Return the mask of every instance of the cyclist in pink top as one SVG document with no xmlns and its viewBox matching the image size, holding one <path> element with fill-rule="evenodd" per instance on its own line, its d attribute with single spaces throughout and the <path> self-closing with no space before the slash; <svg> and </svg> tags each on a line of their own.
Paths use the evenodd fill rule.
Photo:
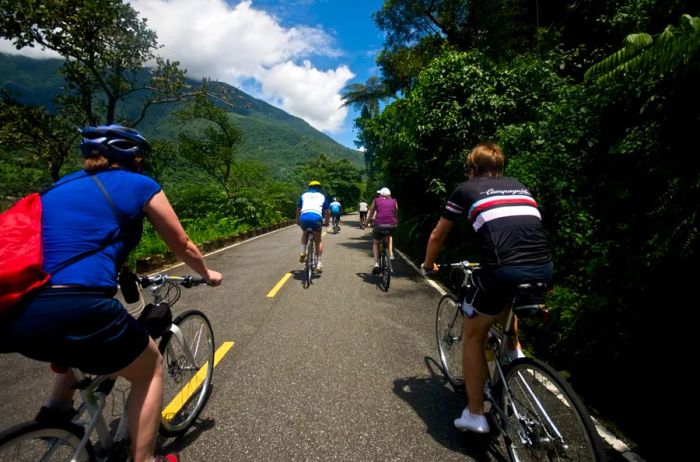
<svg viewBox="0 0 700 462">
<path fill-rule="evenodd" d="M 383 235 L 388 233 L 389 253 L 390 259 L 394 260 L 393 247 L 393 240 L 391 233 L 396 229 L 398 222 L 398 204 L 396 200 L 391 197 L 391 192 L 386 186 L 376 192 L 380 195 L 375 198 L 369 210 L 367 221 L 370 222 L 374 216 L 373 239 L 373 249 L 374 263 L 373 274 L 378 274 L 379 270 L 379 266 L 378 262 L 379 256 L 379 251 L 378 247 Z"/>
</svg>

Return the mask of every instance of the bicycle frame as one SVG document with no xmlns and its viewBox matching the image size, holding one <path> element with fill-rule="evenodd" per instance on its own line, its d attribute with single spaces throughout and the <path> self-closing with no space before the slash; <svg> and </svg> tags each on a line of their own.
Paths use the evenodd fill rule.
<svg viewBox="0 0 700 462">
<path fill-rule="evenodd" d="M 116 380 L 107 375 L 98 376 L 91 380 L 85 373 L 78 369 L 72 368 L 73 373 L 77 381 L 77 385 L 82 401 L 75 419 L 84 427 L 84 434 L 71 460 L 76 461 L 78 456 L 88 443 L 94 431 L 97 431 L 99 450 L 105 452 L 111 451 L 116 444 L 122 443 L 127 445 L 128 441 L 126 399 L 124 403 L 122 413 L 114 435 L 110 432 L 103 413 L 107 403 L 107 396 L 111 393 Z M 87 422 L 82 425 L 79 421 L 87 413 Z"/>
</svg>

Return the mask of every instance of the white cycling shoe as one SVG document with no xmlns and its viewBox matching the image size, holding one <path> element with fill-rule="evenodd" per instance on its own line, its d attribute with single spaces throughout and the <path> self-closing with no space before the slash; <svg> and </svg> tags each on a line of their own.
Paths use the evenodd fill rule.
<svg viewBox="0 0 700 462">
<path fill-rule="evenodd" d="M 472 431 L 472 432 L 485 434 L 490 432 L 490 428 L 487 419 L 482 415 L 471 414 L 467 407 L 463 411 L 460 417 L 454 420 L 454 426 L 458 429 L 464 431 Z"/>
</svg>

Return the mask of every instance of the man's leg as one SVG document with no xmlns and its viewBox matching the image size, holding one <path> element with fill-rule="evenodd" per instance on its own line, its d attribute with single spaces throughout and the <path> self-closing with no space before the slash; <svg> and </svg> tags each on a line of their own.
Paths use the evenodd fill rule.
<svg viewBox="0 0 700 462">
<path fill-rule="evenodd" d="M 323 268 L 322 264 L 321 259 L 323 252 L 323 248 L 324 248 L 322 240 L 322 232 L 320 228 L 314 231 L 314 235 L 315 241 L 314 239 L 316 254 L 317 255 L 316 262 L 316 271 L 322 272 Z"/>
<path fill-rule="evenodd" d="M 301 243 L 300 248 L 300 255 L 299 260 L 302 264 L 304 262 L 306 255 L 306 248 L 308 241 L 308 236 L 306 232 L 302 229 Z"/>
<path fill-rule="evenodd" d="M 514 334 L 511 336 L 507 336 L 505 346 L 506 352 L 511 360 L 520 357 L 524 357 L 518 338 L 518 321 L 517 316 L 513 315 L 511 330 Z M 510 310 L 504 310 L 498 317 L 498 321 L 505 329 L 505 324 L 507 320 Z"/>
<path fill-rule="evenodd" d="M 455 426 L 460 429 L 474 431 L 480 433 L 489 433 L 489 424 L 484 416 L 484 386 L 488 373 L 484 350 L 486 336 L 490 327 L 495 321 L 495 317 L 477 315 L 472 318 L 465 317 L 463 332 L 463 351 L 462 360 L 465 389 L 468 405 L 459 418 L 454 421 Z"/>
</svg>

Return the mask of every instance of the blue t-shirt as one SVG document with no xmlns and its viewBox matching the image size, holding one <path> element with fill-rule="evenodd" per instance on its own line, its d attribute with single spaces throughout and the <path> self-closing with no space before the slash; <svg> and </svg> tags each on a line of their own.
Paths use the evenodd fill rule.
<svg viewBox="0 0 700 462">
<path fill-rule="evenodd" d="M 330 212 L 335 215 L 340 214 L 341 210 L 341 205 L 338 201 L 334 201 L 330 203 Z"/>
<path fill-rule="evenodd" d="M 120 225 L 107 200 L 93 179 L 83 171 L 67 175 L 59 180 L 54 188 L 42 195 L 42 241 L 44 257 L 44 269 L 52 274 L 50 283 L 56 285 L 75 285 L 95 288 L 114 289 L 117 284 L 117 273 L 131 251 L 138 243 L 141 237 L 144 216 L 143 207 L 161 188 L 157 182 L 146 176 L 121 169 L 109 169 L 96 174 L 108 192 L 126 230 L 126 236 L 94 254 L 83 258 L 53 275 L 52 268 L 85 251 L 99 247 L 109 239 L 120 234 Z"/>
</svg>

